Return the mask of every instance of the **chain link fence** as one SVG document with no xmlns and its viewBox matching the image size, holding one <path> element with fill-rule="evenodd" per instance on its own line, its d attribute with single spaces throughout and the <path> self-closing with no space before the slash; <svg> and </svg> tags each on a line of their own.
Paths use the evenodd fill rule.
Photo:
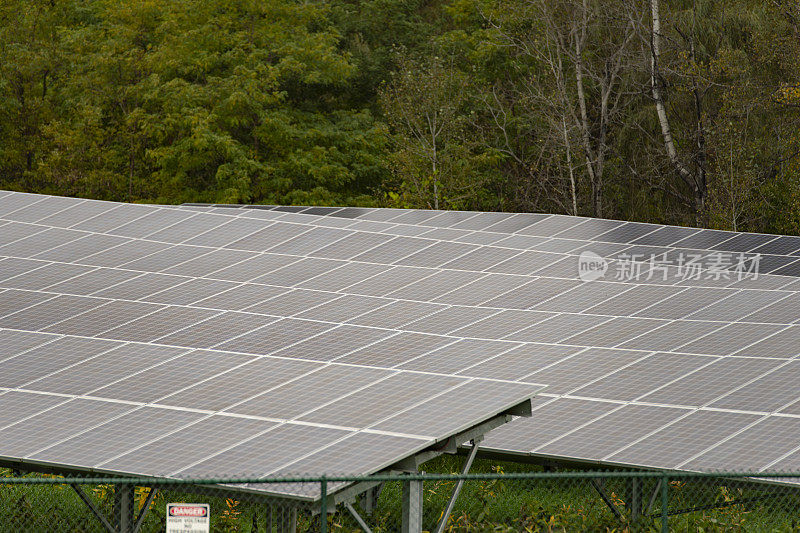
<svg viewBox="0 0 800 533">
<path fill-rule="evenodd" d="M 728 473 L 698 474 L 671 472 L 581 471 L 547 472 L 522 465 L 476 463 L 473 474 L 456 474 L 458 459 L 446 458 L 431 466 L 440 472 L 352 477 L 348 476 L 164 480 L 72 477 L 0 471 L 0 532 L 165 532 L 171 518 L 167 504 L 209 504 L 210 532 L 263 532 L 282 533 L 371 531 L 376 532 L 447 532 L 698 531 L 762 531 L 767 532 L 800 531 L 800 484 L 800 473 Z M 528 471 L 505 471 L 512 465 Z"/>
</svg>

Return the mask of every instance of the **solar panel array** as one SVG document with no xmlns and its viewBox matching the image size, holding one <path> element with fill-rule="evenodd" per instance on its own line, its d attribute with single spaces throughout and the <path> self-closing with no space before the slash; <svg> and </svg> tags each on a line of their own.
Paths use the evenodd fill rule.
<svg viewBox="0 0 800 533">
<path fill-rule="evenodd" d="M 151 207 L 2 192 L 0 196 L 0 397 L 0 459 L 103 472 L 181 477 L 216 477 L 335 473 L 364 474 L 378 471 L 531 399 L 539 385 L 372 364 L 386 354 L 409 361 L 431 350 L 445 349 L 457 340 L 445 336 L 347 324 L 324 314 L 294 319 L 339 295 L 242 282 L 292 264 L 289 256 L 270 256 L 222 246 L 244 235 L 243 227 L 258 232 L 259 247 L 276 245 L 311 228 L 292 225 L 263 233 L 269 223 Z M 281 487 L 281 493 L 314 497 L 317 488 Z M 339 313 L 358 315 L 357 306 L 339 300 Z M 309 275 L 313 269 L 282 270 L 287 277 Z M 202 246 L 175 244 L 186 239 L 204 241 Z M 158 241 L 142 238 L 160 231 Z M 224 270 L 222 277 L 203 275 Z"/>
<path fill-rule="evenodd" d="M 376 470 L 446 434 L 498 412 L 547 385 L 535 400 L 535 413 L 491 432 L 484 446 L 504 453 L 575 459 L 610 464 L 687 469 L 787 469 L 800 467 L 796 427 L 800 414 L 800 387 L 796 386 L 800 349 L 800 238 L 736 233 L 554 215 L 310 207 L 157 207 L 0 192 L 0 388 L 0 455 L 121 472 L 181 475 L 259 471 L 254 473 Z M 673 265 L 648 278 L 580 281 L 577 268 L 581 251 L 619 259 L 622 255 L 711 256 L 720 252 L 760 254 L 758 279 L 721 277 L 683 278 Z"/>
</svg>

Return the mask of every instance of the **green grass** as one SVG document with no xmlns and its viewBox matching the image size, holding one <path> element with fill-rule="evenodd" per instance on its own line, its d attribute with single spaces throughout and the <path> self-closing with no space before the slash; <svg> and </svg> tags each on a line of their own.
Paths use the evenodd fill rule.
<svg viewBox="0 0 800 533">
<path fill-rule="evenodd" d="M 485 481 L 472 480 L 465 483 L 448 525 L 451 532 L 562 532 L 661 531 L 658 517 L 646 517 L 634 523 L 616 519 L 588 481 L 583 479 L 515 480 L 502 479 Z M 670 487 L 670 510 L 724 504 L 731 501 L 759 499 L 747 503 L 671 516 L 669 522 L 671 531 L 705 532 L 800 532 L 800 497 L 794 489 L 757 487 L 746 483 L 718 485 L 714 482 L 673 482 Z M 65 485 L 3 485 L 0 480 L 0 532 L 54 531 L 65 532 L 102 532 L 102 528 L 71 488 Z M 250 533 L 265 530 L 265 506 L 254 501 L 227 499 L 222 493 L 208 486 L 201 494 L 190 494 L 162 492 L 156 497 L 142 531 L 154 532 L 163 530 L 166 503 L 175 501 L 211 503 L 212 510 L 212 531 Z M 376 533 L 397 531 L 400 527 L 401 488 L 400 482 L 390 482 L 384 486 L 375 512 L 366 519 Z M 434 529 L 456 483 L 448 481 L 431 481 L 424 484 L 424 523 L 426 528 Z M 472 469 L 472 473 L 541 471 L 541 467 L 477 459 Z M 460 471 L 464 457 L 443 456 L 424 465 L 424 471 L 435 473 L 455 473 Z M 607 479 L 604 490 L 624 514 L 627 485 L 624 479 Z M 331 532 L 358 531 L 357 525 L 346 510 L 340 509 L 329 520 Z M 113 491 L 109 486 L 83 487 L 104 511 L 110 514 Z M 300 513 L 298 532 L 317 531 L 318 523 L 308 514 Z M 645 487 L 646 501 L 655 488 L 656 480 L 646 480 Z M 650 514 L 660 514 L 660 498 L 656 496 Z M 143 501 L 147 491 L 139 490 L 136 496 Z M 0 470 L 0 476 L 8 476 L 11 472 Z"/>
</svg>

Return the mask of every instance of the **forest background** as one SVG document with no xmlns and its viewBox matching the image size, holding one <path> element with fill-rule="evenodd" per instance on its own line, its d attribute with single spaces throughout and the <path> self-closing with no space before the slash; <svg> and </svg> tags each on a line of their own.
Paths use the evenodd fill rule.
<svg viewBox="0 0 800 533">
<path fill-rule="evenodd" d="M 0 0 L 0 188 L 122 201 L 166 203 L 194 202 L 347 205 L 560 213 L 760 232 L 800 234 L 800 0 Z"/>
</svg>

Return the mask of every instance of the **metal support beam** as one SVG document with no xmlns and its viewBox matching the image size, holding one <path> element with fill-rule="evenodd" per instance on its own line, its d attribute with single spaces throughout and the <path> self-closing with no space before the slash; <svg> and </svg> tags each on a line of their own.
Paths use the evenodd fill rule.
<svg viewBox="0 0 800 533">
<path fill-rule="evenodd" d="M 273 532 L 273 522 L 274 524 L 273 512 L 274 510 L 272 504 L 266 505 L 265 524 L 265 530 L 269 533 Z"/>
<path fill-rule="evenodd" d="M 361 496 L 361 506 L 365 513 L 372 515 L 377 505 L 377 502 L 384 485 L 384 483 L 380 483 L 380 484 L 365 491 Z"/>
<path fill-rule="evenodd" d="M 627 505 L 629 512 L 631 521 L 636 521 L 641 518 L 643 509 L 643 480 L 633 476 L 629 481 L 628 492 Z"/>
<path fill-rule="evenodd" d="M 661 486 L 664 480 L 659 479 L 652 493 L 650 498 L 646 509 L 644 512 L 645 515 L 650 515 L 651 512 L 657 498 L 660 494 Z"/>
<path fill-rule="evenodd" d="M 358 513 L 349 502 L 344 504 L 345 506 L 359 525 L 365 533 L 373 533 L 369 527 L 366 523 Z"/>
<path fill-rule="evenodd" d="M 443 533 L 460 492 L 464 483 L 464 479 L 459 479 L 457 482 L 450 499 L 444 512 L 435 533 Z M 477 437 L 471 441 L 472 448 L 463 468 L 462 474 L 467 474 L 469 471 L 477 454 L 478 448 L 478 444 L 482 439 L 484 437 Z"/>
<path fill-rule="evenodd" d="M 422 529 L 423 488 L 423 482 L 420 480 L 408 480 L 403 481 L 402 508 L 402 533 L 421 533 Z"/>
<path fill-rule="evenodd" d="M 590 481 L 591 485 L 596 489 L 604 503 L 607 505 L 617 519 L 621 521 L 622 517 L 620 511 L 616 507 L 614 503 L 608 498 L 602 486 L 596 479 L 592 478 Z"/>
<path fill-rule="evenodd" d="M 296 533 L 297 519 L 297 512 L 296 508 L 287 508 L 283 506 L 279 506 L 276 510 L 276 533 Z"/>
<path fill-rule="evenodd" d="M 139 514 L 135 521 L 133 528 L 132 533 L 137 533 L 139 532 L 148 513 L 151 505 L 158 491 L 154 486 L 150 490 L 148 495 L 139 512 Z"/>
<path fill-rule="evenodd" d="M 114 511 L 116 531 L 120 533 L 131 533 L 135 519 L 134 487 L 126 484 L 117 484 L 114 490 Z"/>
<path fill-rule="evenodd" d="M 109 533 L 116 533 L 116 529 L 100 511 L 93 502 L 84 492 L 81 487 L 75 484 L 71 484 L 71 486 L 81 499 Z"/>
</svg>

